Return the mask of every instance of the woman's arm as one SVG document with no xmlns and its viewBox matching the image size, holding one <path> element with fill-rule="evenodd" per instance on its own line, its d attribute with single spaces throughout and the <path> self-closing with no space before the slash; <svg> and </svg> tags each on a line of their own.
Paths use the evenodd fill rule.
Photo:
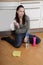
<svg viewBox="0 0 43 65">
<path fill-rule="evenodd" d="M 10 27 L 11 31 L 14 31 L 15 29 L 14 22 L 16 21 L 12 21 Z"/>
<path fill-rule="evenodd" d="M 26 28 L 27 26 L 27 29 L 26 36 L 29 37 L 30 31 L 30 20 L 28 16 L 27 16 L 26 20 L 27 24 Z"/>
<path fill-rule="evenodd" d="M 26 25 L 27 29 L 26 36 L 25 35 L 24 42 L 27 42 L 29 37 L 30 31 L 30 20 L 28 16 L 26 17 L 27 27 Z"/>
<path fill-rule="evenodd" d="M 13 20 L 13 23 L 12 21 L 10 28 L 12 29 L 10 30 L 14 30 L 18 28 L 19 28 L 19 24 L 15 21 L 17 20 Z"/>
</svg>

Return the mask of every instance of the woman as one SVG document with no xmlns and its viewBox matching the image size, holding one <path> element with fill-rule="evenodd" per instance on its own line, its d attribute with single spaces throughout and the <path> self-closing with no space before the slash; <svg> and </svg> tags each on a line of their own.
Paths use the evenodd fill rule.
<svg viewBox="0 0 43 65">
<path fill-rule="evenodd" d="M 26 42 L 28 39 L 28 37 L 26 36 L 29 30 L 29 24 L 30 26 L 29 22 L 29 18 L 30 17 L 26 16 L 24 7 L 21 5 L 19 5 L 16 10 L 16 15 L 14 19 L 13 23 L 15 27 L 15 41 L 14 46 L 16 47 L 20 47 L 22 43 L 22 42 Z"/>
<path fill-rule="evenodd" d="M 15 27 L 15 30 L 14 29 L 11 29 L 15 31 L 13 34 L 15 35 L 15 40 L 10 38 L 10 37 L 4 37 L 0 39 L 4 40 L 10 43 L 10 44 L 12 44 L 13 46 L 17 48 L 20 47 L 22 45 L 22 42 L 27 42 L 28 40 L 29 39 L 30 43 L 33 43 L 33 38 L 35 36 L 29 34 L 30 31 L 29 31 L 29 26 L 31 25 L 29 24 L 29 17 L 25 14 L 25 10 L 24 7 L 22 5 L 19 5 L 16 10 L 16 15 L 12 23 L 13 23 L 13 27 Z M 40 38 L 39 38 L 36 36 L 36 42 L 37 44 L 40 42 Z M 12 25 L 12 24 L 11 25 Z M 12 27 L 12 26 L 11 26 Z"/>
</svg>

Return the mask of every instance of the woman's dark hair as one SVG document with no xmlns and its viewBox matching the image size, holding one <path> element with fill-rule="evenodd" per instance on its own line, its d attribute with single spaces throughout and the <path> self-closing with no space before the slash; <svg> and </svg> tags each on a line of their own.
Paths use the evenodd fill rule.
<svg viewBox="0 0 43 65">
<path fill-rule="evenodd" d="M 17 11 L 20 9 L 18 8 L 24 8 L 24 6 L 20 5 L 19 5 L 16 10 L 16 14 L 15 18 L 18 23 L 20 23 L 20 22 Z M 24 11 L 23 20 L 22 18 L 22 23 L 25 24 L 25 16 L 26 16 Z"/>
</svg>

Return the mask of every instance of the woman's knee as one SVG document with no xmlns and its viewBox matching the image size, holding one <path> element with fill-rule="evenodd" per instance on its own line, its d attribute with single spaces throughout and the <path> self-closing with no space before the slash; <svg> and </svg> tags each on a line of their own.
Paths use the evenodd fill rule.
<svg viewBox="0 0 43 65">
<path fill-rule="evenodd" d="M 22 41 L 15 41 L 17 42 L 13 45 L 17 48 L 18 48 L 22 45 Z"/>
<path fill-rule="evenodd" d="M 19 43 L 18 43 L 14 45 L 16 46 L 14 47 L 18 48 L 22 45 Z"/>
</svg>

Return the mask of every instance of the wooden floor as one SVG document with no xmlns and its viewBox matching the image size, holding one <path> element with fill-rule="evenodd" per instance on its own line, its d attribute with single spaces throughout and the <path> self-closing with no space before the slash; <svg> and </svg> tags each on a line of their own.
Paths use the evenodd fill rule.
<svg viewBox="0 0 43 65">
<path fill-rule="evenodd" d="M 41 38 L 41 43 L 36 46 L 36 47 L 33 47 L 30 43 L 29 48 L 27 49 L 25 48 L 25 44 L 23 44 L 20 48 L 16 48 L 10 45 L 8 42 L 0 40 L 0 61 L 1 61 L 1 64 L 0 65 L 43 65 L 43 33 L 34 33 L 35 34 Z M 20 50 L 21 51 L 21 56 L 20 57 L 14 57 L 12 56 L 12 53 L 14 50 L 18 50 L 19 51 Z M 32 33 L 33 34 L 33 33 Z M 0 38 L 1 38 L 1 37 Z"/>
</svg>

